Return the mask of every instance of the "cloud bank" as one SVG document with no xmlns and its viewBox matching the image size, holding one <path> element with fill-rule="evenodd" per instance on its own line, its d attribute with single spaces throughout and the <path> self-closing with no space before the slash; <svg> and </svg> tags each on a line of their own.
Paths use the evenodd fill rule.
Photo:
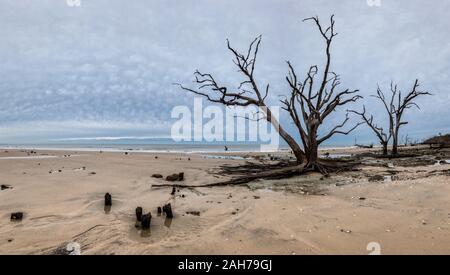
<svg viewBox="0 0 450 275">
<path fill-rule="evenodd" d="M 287 72 L 285 60 L 290 60 L 302 76 L 310 65 L 322 66 L 324 59 L 321 37 L 310 23 L 303 23 L 302 18 L 317 15 L 325 21 L 329 15 L 335 14 L 338 35 L 333 46 L 333 70 L 341 75 L 343 87 L 360 89 L 369 111 L 374 113 L 376 119 L 382 120 L 384 116 L 381 106 L 368 95 L 375 93 L 377 83 L 387 90 L 390 80 L 397 81 L 401 90 L 409 90 L 416 78 L 420 78 L 423 88 L 435 94 L 420 101 L 421 110 L 410 110 L 406 117 L 411 123 L 403 129 L 403 133 L 418 138 L 450 130 L 449 92 L 450 46 L 448 11 L 450 7 L 449 1 L 405 1 L 381 0 L 381 7 L 370 7 L 365 0 L 334 1 L 330 0 L 256 0 L 210 0 L 156 1 L 82 0 L 80 7 L 69 7 L 65 0 L 2 0 L 0 4 L 0 38 L 0 143 L 25 142 L 42 142 L 56 139 L 125 136 L 168 136 L 174 120 L 170 118 L 171 109 L 177 105 L 192 105 L 193 97 L 184 93 L 172 84 L 176 82 L 189 84 L 196 69 L 212 73 L 225 84 L 236 87 L 241 79 L 233 66 L 232 57 L 227 51 L 225 41 L 227 37 L 238 48 L 244 50 L 250 41 L 261 33 L 263 37 L 256 73 L 260 85 L 271 84 L 270 104 L 278 104 L 279 96 L 289 92 L 284 79 Z M 333 143 L 351 143 L 355 137 L 362 141 L 376 141 L 367 128 L 361 127 L 354 135 L 334 138 Z M 326 127 L 343 117 L 335 115 Z M 282 121 L 289 125 L 288 117 L 284 114 Z"/>
</svg>

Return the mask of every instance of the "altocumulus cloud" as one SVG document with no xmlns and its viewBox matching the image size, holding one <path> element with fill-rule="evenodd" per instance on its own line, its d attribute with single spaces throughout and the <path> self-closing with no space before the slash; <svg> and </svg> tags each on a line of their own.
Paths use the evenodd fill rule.
<svg viewBox="0 0 450 275">
<path fill-rule="evenodd" d="M 382 109 L 369 95 L 375 92 L 377 83 L 386 88 L 392 79 L 404 90 L 409 89 L 415 78 L 420 78 L 423 87 L 435 95 L 420 101 L 421 110 L 411 110 L 407 117 L 411 122 L 403 131 L 417 138 L 450 130 L 448 103 L 449 99 L 450 39 L 447 34 L 450 24 L 447 18 L 450 3 L 444 0 L 434 1 L 432 6 L 426 1 L 403 1 L 381 0 L 381 7 L 369 7 L 365 0 L 332 1 L 290 0 L 273 1 L 265 0 L 208 0 L 158 1 L 82 0 L 80 7 L 69 7 L 64 0 L 2 0 L 0 4 L 1 39 L 0 52 L 0 142 L 33 142 L 78 137 L 111 136 L 167 136 L 170 132 L 172 107 L 181 104 L 192 105 L 192 96 L 184 94 L 171 83 L 178 82 L 189 84 L 195 69 L 211 72 L 224 84 L 236 87 L 241 80 L 225 47 L 225 39 L 229 38 L 236 47 L 243 50 L 256 35 L 263 34 L 263 39 L 256 74 L 261 85 L 271 83 L 272 92 L 269 101 L 278 105 L 279 96 L 288 92 L 284 77 L 287 71 L 285 60 L 290 60 L 302 76 L 311 64 L 323 65 L 323 43 L 312 25 L 300 22 L 304 18 L 317 14 L 325 21 L 330 14 L 336 14 L 338 35 L 333 48 L 333 69 L 341 75 L 344 87 L 360 89 L 369 110 L 379 119 L 383 119 Z M 362 126 L 357 134 L 360 139 L 370 141 L 372 135 Z M 332 143 L 353 141 L 353 136 L 336 138 Z M 328 126 L 343 117 L 335 116 Z M 283 115 L 282 120 L 289 124 L 287 117 Z"/>
</svg>

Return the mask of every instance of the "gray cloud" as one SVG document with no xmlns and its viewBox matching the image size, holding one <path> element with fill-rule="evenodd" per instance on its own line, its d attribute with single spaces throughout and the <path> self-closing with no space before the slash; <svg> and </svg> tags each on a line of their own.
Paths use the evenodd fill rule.
<svg viewBox="0 0 450 275">
<path fill-rule="evenodd" d="M 215 0 L 152 1 L 82 0 L 81 7 L 69 7 L 64 0 L 2 0 L 0 4 L 0 38 L 0 143 L 18 140 L 40 140 L 78 136 L 129 135 L 168 135 L 170 127 L 170 112 L 173 106 L 181 104 L 192 105 L 192 96 L 184 94 L 171 84 L 175 82 L 190 83 L 194 69 L 211 72 L 225 84 L 236 86 L 240 79 L 224 43 L 228 37 L 237 48 L 244 49 L 253 38 L 262 33 L 263 39 L 257 69 L 257 77 L 261 85 L 270 82 L 272 88 L 271 103 L 277 104 L 278 96 L 289 92 L 284 77 L 287 71 L 285 60 L 292 61 L 300 75 L 312 64 L 323 65 L 323 43 L 312 25 L 300 21 L 307 16 L 318 15 L 325 21 L 330 14 L 336 14 L 338 35 L 333 48 L 333 69 L 341 74 L 343 86 L 360 89 L 369 110 L 379 119 L 383 118 L 381 106 L 368 96 L 375 92 L 377 83 L 386 88 L 391 80 L 398 82 L 402 90 L 409 90 L 415 78 L 420 78 L 423 87 L 435 95 L 420 101 L 421 110 L 411 110 L 406 116 L 411 122 L 403 131 L 417 138 L 450 130 L 448 101 L 450 46 L 448 32 L 450 25 L 446 15 L 450 7 L 449 1 L 405 1 L 381 0 L 381 7 L 369 7 L 365 0 L 332 1 L 292 0 L 273 1 L 265 0 Z M 359 139 L 368 141 L 373 138 L 367 129 L 361 128 L 357 134 Z M 351 142 L 354 136 L 336 138 L 333 142 Z M 335 115 L 327 125 L 343 118 Z M 285 115 L 282 121 L 289 123 Z"/>
</svg>

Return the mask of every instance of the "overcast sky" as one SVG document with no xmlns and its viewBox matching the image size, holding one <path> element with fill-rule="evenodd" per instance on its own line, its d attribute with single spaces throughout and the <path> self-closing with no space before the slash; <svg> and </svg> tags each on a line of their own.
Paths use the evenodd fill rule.
<svg viewBox="0 0 450 275">
<path fill-rule="evenodd" d="M 236 48 L 244 50 L 251 40 L 261 33 L 263 38 L 255 74 L 259 84 L 271 83 L 271 95 L 268 103 L 277 104 L 278 96 L 289 93 L 285 78 L 287 71 L 285 60 L 291 60 L 299 75 L 304 75 L 311 64 L 322 66 L 324 59 L 324 44 L 312 23 L 302 22 L 304 18 L 317 15 L 325 22 L 330 15 L 335 13 L 337 36 L 334 42 L 332 68 L 342 76 L 342 88 L 360 89 L 369 111 L 374 113 L 377 119 L 383 120 L 382 106 L 368 95 L 375 93 L 378 82 L 385 91 L 391 80 L 397 82 L 401 90 L 408 91 L 416 78 L 420 79 L 422 89 L 432 92 L 434 96 L 420 99 L 421 110 L 410 109 L 405 118 L 411 122 L 401 132 L 417 139 L 441 132 L 450 132 L 449 86 L 450 50 L 449 19 L 450 1 L 382 0 L 379 7 L 370 7 L 365 0 L 336 1 L 332 0 L 158 0 L 81 0 L 80 7 L 70 7 L 65 0 L 0 0 L 0 143 L 21 142 L 42 142 L 64 138 L 106 136 L 168 136 L 174 120 L 170 118 L 172 107 L 178 105 L 192 105 L 193 99 L 171 84 L 175 82 L 191 84 L 193 71 L 197 69 L 214 74 L 222 83 L 236 87 L 241 80 L 232 63 L 232 57 L 226 49 L 226 37 Z M 356 135 L 360 141 L 376 140 L 364 126 L 353 135 L 337 139 L 333 142 L 353 141 Z M 328 124 L 343 119 L 338 111 Z M 281 121 L 288 126 L 289 121 L 285 115 Z"/>
</svg>

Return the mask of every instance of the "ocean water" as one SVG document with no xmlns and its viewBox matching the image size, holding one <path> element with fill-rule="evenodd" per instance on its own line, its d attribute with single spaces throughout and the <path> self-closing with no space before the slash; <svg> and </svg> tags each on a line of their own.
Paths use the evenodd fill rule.
<svg viewBox="0 0 450 275">
<path fill-rule="evenodd" d="M 116 151 L 121 152 L 125 151 L 166 153 L 207 153 L 230 152 L 263 152 L 286 151 L 291 149 L 285 144 L 281 144 L 276 150 L 262 150 L 260 143 L 230 143 L 208 142 L 175 142 L 169 139 L 104 139 L 100 140 L 80 140 L 31 144 L 0 144 L 0 149 L 4 150 L 13 149 L 59 150 L 80 151 Z M 335 145 L 326 145 L 321 148 L 340 148 L 349 146 Z M 227 150 L 224 149 L 226 145 Z"/>
</svg>

